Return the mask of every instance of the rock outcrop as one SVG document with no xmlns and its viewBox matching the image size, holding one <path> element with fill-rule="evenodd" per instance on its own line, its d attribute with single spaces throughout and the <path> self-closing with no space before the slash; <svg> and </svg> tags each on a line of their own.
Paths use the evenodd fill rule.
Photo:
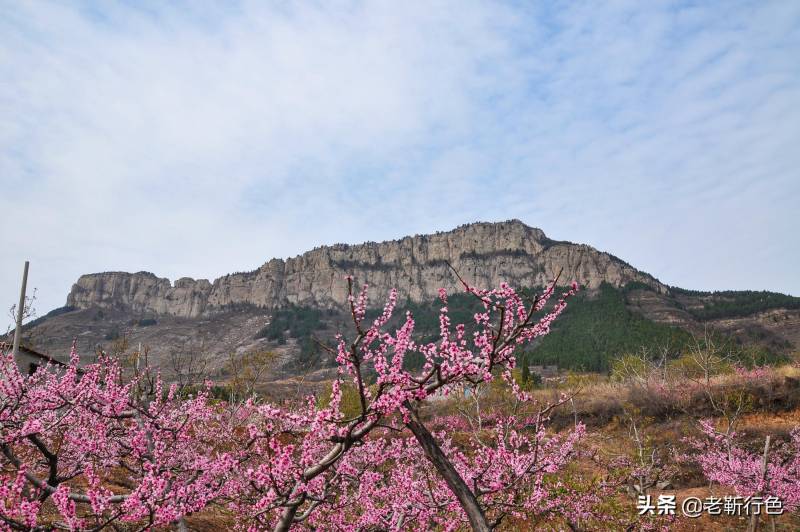
<svg viewBox="0 0 800 532">
<path fill-rule="evenodd" d="M 505 222 L 468 224 L 447 232 L 409 237 L 393 241 L 352 245 L 340 244 L 318 248 L 288 260 L 272 259 L 256 271 L 226 275 L 213 281 L 182 278 L 173 283 L 148 272 L 131 273 L 109 272 L 81 276 L 68 295 L 67 305 L 78 308 L 115 308 L 134 312 L 183 317 L 195 317 L 211 314 L 234 305 L 248 304 L 266 308 L 276 308 L 290 304 L 330 307 L 346 302 L 346 274 L 353 275 L 357 283 L 369 283 L 371 301 L 380 301 L 392 287 L 398 287 L 400 298 L 421 301 L 435 299 L 439 288 L 459 289 L 448 262 L 469 282 L 480 287 L 493 287 L 504 281 L 517 286 L 544 286 L 561 270 L 563 284 L 574 281 L 593 289 L 605 281 L 619 287 L 633 281 L 647 284 L 660 293 L 666 293 L 668 288 L 649 275 L 639 271 L 617 258 L 588 246 L 556 241 L 547 238 L 542 230 L 530 227 L 517 220 Z"/>
</svg>

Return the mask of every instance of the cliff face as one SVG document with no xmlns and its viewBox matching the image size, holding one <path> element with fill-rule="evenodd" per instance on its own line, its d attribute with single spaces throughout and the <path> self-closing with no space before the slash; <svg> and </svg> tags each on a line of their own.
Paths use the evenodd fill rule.
<svg viewBox="0 0 800 532">
<path fill-rule="evenodd" d="M 133 273 L 113 272 L 83 275 L 73 287 L 67 299 L 67 305 L 79 308 L 101 307 L 182 317 L 195 317 L 212 313 L 228 305 L 251 304 L 267 308 L 276 308 L 290 303 L 323 307 L 338 306 L 346 301 L 346 274 L 352 274 L 357 284 L 367 282 L 370 286 L 370 299 L 380 303 L 392 286 L 398 288 L 400 297 L 419 301 L 435 299 L 439 287 L 458 290 L 457 281 L 448 266 L 447 261 L 469 282 L 478 287 L 494 287 L 505 281 L 515 286 L 543 286 L 563 268 L 562 280 L 565 284 L 574 280 L 592 289 L 604 281 L 618 287 L 632 281 L 644 282 L 663 294 L 667 292 L 667 286 L 614 257 L 585 245 L 551 241 L 542 231 L 515 220 L 510 222 L 469 224 L 448 232 L 410 237 L 386 242 L 321 247 L 289 260 L 273 259 L 254 272 L 227 275 L 213 281 L 182 278 L 174 283 L 146 272 Z"/>
</svg>

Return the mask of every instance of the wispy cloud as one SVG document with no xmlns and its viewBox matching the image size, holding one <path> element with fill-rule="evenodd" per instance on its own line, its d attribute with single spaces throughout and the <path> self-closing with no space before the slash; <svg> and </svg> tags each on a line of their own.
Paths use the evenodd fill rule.
<svg viewBox="0 0 800 532">
<path fill-rule="evenodd" d="M 557 238 L 586 242 L 612 252 L 669 283 L 694 288 L 767 288 L 799 294 L 800 156 L 800 4 L 793 2 L 686 3 L 621 1 L 608 3 L 547 2 L 534 5 L 445 2 L 428 3 L 216 4 L 4 3 L 0 11 L 0 207 L 5 215 L 0 238 L 4 251 L 0 302 L 14 302 L 22 260 L 32 258 L 32 284 L 40 288 L 40 311 L 60 305 L 75 277 L 89 271 L 146 269 L 164 276 L 214 277 L 230 271 L 254 268 L 273 256 L 289 256 L 323 243 L 385 239 L 449 228 L 468 221 L 519 218 Z"/>
</svg>

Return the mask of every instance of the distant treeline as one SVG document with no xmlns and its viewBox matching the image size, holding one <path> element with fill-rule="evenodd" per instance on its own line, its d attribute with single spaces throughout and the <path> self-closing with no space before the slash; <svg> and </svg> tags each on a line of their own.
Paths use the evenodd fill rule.
<svg viewBox="0 0 800 532">
<path fill-rule="evenodd" d="M 765 291 L 725 291 L 707 292 L 688 290 L 673 287 L 669 290 L 674 294 L 698 298 L 703 301 L 703 306 L 686 308 L 687 311 L 699 319 L 706 320 L 741 317 L 776 308 L 800 309 L 800 298 L 784 294 Z"/>
</svg>

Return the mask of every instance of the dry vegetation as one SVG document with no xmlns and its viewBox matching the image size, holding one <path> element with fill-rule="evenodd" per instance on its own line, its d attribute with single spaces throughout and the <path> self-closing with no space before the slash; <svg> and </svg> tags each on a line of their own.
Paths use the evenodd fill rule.
<svg viewBox="0 0 800 532">
<path fill-rule="evenodd" d="M 590 490 L 592 482 L 604 482 L 615 485 L 614 495 L 604 502 L 605 512 L 618 518 L 618 523 L 596 526 L 609 530 L 626 529 L 621 523 L 628 523 L 629 530 L 666 528 L 672 530 L 744 530 L 748 525 L 745 517 L 708 516 L 692 519 L 679 516 L 673 520 L 639 520 L 636 510 L 636 495 L 646 492 L 655 498 L 662 493 L 675 495 L 678 503 L 687 497 L 724 496 L 734 494 L 730 487 L 709 484 L 697 466 L 683 458 L 689 451 L 687 440 L 700 436 L 698 420 L 712 418 L 722 431 L 731 425 L 752 450 L 762 447 L 766 435 L 779 442 L 788 440 L 790 431 L 800 425 L 800 364 L 794 363 L 776 367 L 738 368 L 719 359 L 707 376 L 698 363 L 687 356 L 668 363 L 666 371 L 657 364 L 641 365 L 638 372 L 625 372 L 618 364 L 612 376 L 593 374 L 569 374 L 531 391 L 543 402 L 550 401 L 564 393 L 576 395 L 551 413 L 551 428 L 557 431 L 568 429 L 577 421 L 586 424 L 589 429 L 583 444 L 585 455 L 569 472 L 575 482 L 581 482 Z M 459 423 L 452 421 L 475 401 L 474 395 L 452 397 L 434 404 L 426 413 L 432 418 L 439 417 L 447 422 L 440 428 L 452 431 Z M 491 418 L 491 412 L 508 411 L 510 398 L 497 387 L 492 387 L 481 399 L 484 418 Z M 795 512 L 766 522 L 769 530 L 800 530 L 800 517 Z M 515 523 L 515 529 L 538 529 L 535 523 Z M 637 466 L 646 472 L 644 478 L 632 473 Z M 464 425 L 464 437 L 470 432 Z"/>
<path fill-rule="evenodd" d="M 711 418 L 723 429 L 732 425 L 753 450 L 763 446 L 764 436 L 769 435 L 776 441 L 788 441 L 790 431 L 800 425 L 800 362 L 795 361 L 784 365 L 745 367 L 718 351 L 699 349 L 687 351 L 681 358 L 669 360 L 645 351 L 617 358 L 610 376 L 593 373 L 567 373 L 534 386 L 529 384 L 530 392 L 542 403 L 553 402 L 564 393 L 573 397 L 550 413 L 551 429 L 557 431 L 569 429 L 578 421 L 590 428 L 583 444 L 584 456 L 567 470 L 568 481 L 589 491 L 601 483 L 611 486 L 613 495 L 604 501 L 602 511 L 617 518 L 615 523 L 595 523 L 599 530 L 643 530 L 647 529 L 692 530 L 744 530 L 748 524 L 746 518 L 725 516 L 640 520 L 636 510 L 636 495 L 645 492 L 655 497 L 662 493 L 675 495 L 678 503 L 687 497 L 724 496 L 734 494 L 730 487 L 709 484 L 695 464 L 681 459 L 689 451 L 687 439 L 700 436 L 698 420 Z M 434 428 L 465 445 L 481 431 L 474 431 L 477 422 L 490 426 L 495 413 L 525 415 L 515 410 L 513 399 L 503 386 L 491 384 L 480 389 L 473 389 L 435 401 L 424 412 Z M 223 507 L 214 512 L 196 516 L 189 520 L 190 526 L 201 530 L 230 525 Z M 800 530 L 800 517 L 795 512 L 766 522 L 770 530 Z M 342 402 L 345 413 L 359 410 L 356 391 L 345 386 Z M 505 528 L 523 530 L 550 529 L 529 521 L 506 523 Z M 315 390 L 323 405 L 330 390 L 329 386 Z M 637 465 L 647 472 L 644 477 L 631 474 Z M 474 415 L 477 407 L 480 411 L 480 421 Z"/>
</svg>

